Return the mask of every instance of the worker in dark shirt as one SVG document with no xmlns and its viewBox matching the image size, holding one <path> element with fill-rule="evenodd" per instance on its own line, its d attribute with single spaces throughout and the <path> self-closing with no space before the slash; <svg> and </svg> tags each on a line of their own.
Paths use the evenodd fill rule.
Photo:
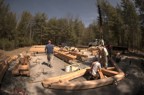
<svg viewBox="0 0 144 95">
<path fill-rule="evenodd" d="M 54 50 L 53 52 L 54 46 L 55 45 L 51 44 L 51 41 L 49 39 L 48 43 L 45 48 L 45 51 L 47 55 L 48 65 L 50 67 L 52 67 L 52 65 L 51 65 L 53 60 L 54 54 L 53 56 Z"/>
</svg>

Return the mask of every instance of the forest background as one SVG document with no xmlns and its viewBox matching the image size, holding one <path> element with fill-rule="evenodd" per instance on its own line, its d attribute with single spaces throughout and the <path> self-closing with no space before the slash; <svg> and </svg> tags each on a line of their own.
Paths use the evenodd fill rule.
<svg viewBox="0 0 144 95">
<path fill-rule="evenodd" d="M 95 39 L 98 39 L 103 35 L 103 38 L 106 44 L 108 44 L 120 46 L 125 46 L 134 49 L 142 50 L 144 46 L 144 1 L 142 0 L 121 0 L 121 3 L 114 7 L 108 1 L 104 0 L 100 0 L 101 2 L 99 3 L 101 8 L 102 15 L 102 19 L 103 23 L 102 24 L 103 34 L 101 34 L 99 30 L 100 25 L 99 24 L 99 18 L 95 18 L 98 20 L 94 20 L 88 27 L 85 27 L 84 23 L 78 18 L 71 16 L 60 18 L 58 18 L 54 17 L 49 19 L 47 15 L 45 13 L 41 13 L 39 12 L 34 15 L 27 11 L 23 11 L 23 12 L 19 20 L 16 19 L 16 13 L 12 12 L 7 4 L 4 3 L 4 0 L 0 0 L 0 49 L 6 50 L 10 50 L 21 47 L 29 46 L 37 44 L 46 44 L 48 39 L 52 40 L 53 44 L 58 45 L 62 45 L 60 44 L 64 43 L 71 46 L 86 45 Z"/>
</svg>

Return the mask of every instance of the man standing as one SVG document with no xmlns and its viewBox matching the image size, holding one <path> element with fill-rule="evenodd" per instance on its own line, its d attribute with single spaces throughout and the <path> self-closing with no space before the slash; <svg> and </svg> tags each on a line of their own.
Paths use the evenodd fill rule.
<svg viewBox="0 0 144 95">
<path fill-rule="evenodd" d="M 51 41 L 49 40 L 47 46 L 46 44 L 45 51 L 47 55 L 48 65 L 48 66 L 52 68 L 52 64 L 51 66 L 52 63 L 54 50 L 53 52 L 54 46 L 55 45 L 51 44 Z"/>
<path fill-rule="evenodd" d="M 108 66 L 108 55 L 109 55 L 106 47 L 104 46 L 103 45 L 104 53 L 104 61 L 105 59 L 104 67 L 107 68 Z"/>
</svg>

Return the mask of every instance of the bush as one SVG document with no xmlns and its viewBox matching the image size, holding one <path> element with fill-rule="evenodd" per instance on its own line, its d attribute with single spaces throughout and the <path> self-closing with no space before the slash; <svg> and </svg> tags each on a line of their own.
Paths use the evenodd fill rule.
<svg viewBox="0 0 144 95">
<path fill-rule="evenodd" d="M 15 48 L 15 45 L 14 40 L 10 41 L 7 39 L 0 39 L 0 49 L 7 50 L 11 50 Z"/>
</svg>

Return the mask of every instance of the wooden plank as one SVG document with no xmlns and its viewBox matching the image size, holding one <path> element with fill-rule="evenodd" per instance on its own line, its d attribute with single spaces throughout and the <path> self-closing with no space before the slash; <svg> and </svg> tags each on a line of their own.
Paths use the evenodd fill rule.
<svg viewBox="0 0 144 95">
<path fill-rule="evenodd" d="M 116 70 L 116 68 L 114 67 L 107 67 L 107 70 Z"/>
<path fill-rule="evenodd" d="M 100 80 L 101 79 L 105 78 L 101 70 L 98 71 L 98 72 L 100 76 Z"/>
<path fill-rule="evenodd" d="M 14 67 L 12 71 L 13 76 L 14 75 L 18 75 L 19 73 L 19 63 L 17 63 Z"/>
<path fill-rule="evenodd" d="M 113 71 L 106 69 L 102 68 L 101 70 L 103 73 L 104 74 L 108 76 L 113 76 L 118 74 L 120 72 L 114 71 Z"/>
<path fill-rule="evenodd" d="M 13 75 L 25 75 L 30 76 L 29 65 L 29 63 L 28 56 L 24 56 L 24 58 L 20 58 L 19 61 L 20 62 L 16 64 L 13 69 L 12 72 Z"/>
<path fill-rule="evenodd" d="M 17 59 L 19 57 L 16 55 L 13 56 L 12 55 L 8 61 L 8 63 L 9 63 Z"/>
<path fill-rule="evenodd" d="M 22 65 L 20 64 L 18 69 L 21 70 L 29 70 L 29 65 L 28 64 L 24 65 Z"/>
<path fill-rule="evenodd" d="M 116 69 L 118 72 L 123 72 L 118 66 L 115 62 L 114 60 L 110 59 L 110 60 L 112 64 Z"/>
</svg>

